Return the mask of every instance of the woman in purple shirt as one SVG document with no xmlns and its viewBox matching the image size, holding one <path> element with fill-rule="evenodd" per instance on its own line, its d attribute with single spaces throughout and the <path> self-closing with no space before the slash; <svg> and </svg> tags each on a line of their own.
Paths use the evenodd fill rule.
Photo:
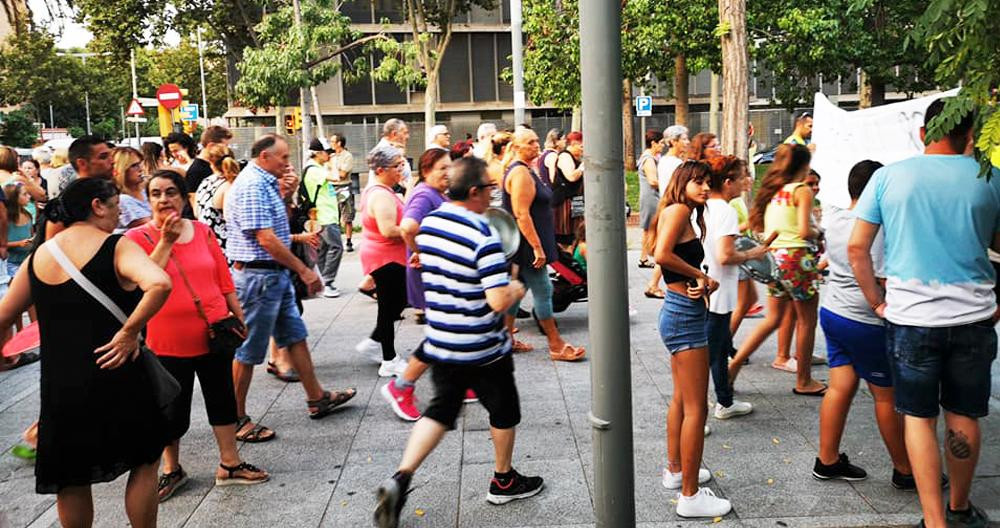
<svg viewBox="0 0 1000 528">
<path fill-rule="evenodd" d="M 407 301 L 417 312 L 415 321 L 419 324 L 426 324 L 424 312 L 426 304 L 420 272 L 416 241 L 420 225 L 425 216 L 436 209 L 447 200 L 445 193 L 449 186 L 448 171 L 451 165 L 451 159 L 447 150 L 432 148 L 424 152 L 419 159 L 419 172 L 418 181 L 407 197 L 400 226 L 400 230 L 407 247 L 408 263 L 406 271 Z M 415 354 L 410 357 L 405 372 L 382 388 L 382 395 L 392 407 L 393 411 L 403 420 L 414 421 L 420 418 L 413 395 L 413 385 L 426 370 L 428 365 Z"/>
</svg>

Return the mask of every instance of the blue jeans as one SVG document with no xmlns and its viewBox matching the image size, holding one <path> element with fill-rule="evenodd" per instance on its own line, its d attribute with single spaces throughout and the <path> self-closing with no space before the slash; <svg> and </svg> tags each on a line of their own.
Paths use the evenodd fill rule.
<svg viewBox="0 0 1000 528">
<path fill-rule="evenodd" d="M 710 368 L 717 402 L 724 407 L 730 407 L 733 403 L 733 392 L 729 382 L 728 373 L 728 354 L 732 346 L 732 337 L 730 333 L 730 319 L 731 313 L 721 314 L 708 312 L 705 326 L 708 342 Z"/>
<path fill-rule="evenodd" d="M 551 280 L 548 274 L 548 269 L 544 266 L 539 269 L 521 266 L 518 277 L 525 285 L 527 289 L 531 291 L 533 307 L 536 317 L 540 320 L 552 319 L 554 315 L 552 301 L 553 289 Z M 516 302 L 508 311 L 508 315 L 516 316 L 518 310 L 520 306 L 520 302 Z"/>
<path fill-rule="evenodd" d="M 920 327 L 897 325 L 886 322 L 888 351 L 897 411 L 907 415 L 926 418 L 939 416 L 939 405 L 949 412 L 973 418 L 985 417 L 988 413 L 991 390 L 991 365 L 997 354 L 997 338 L 992 319 L 980 322 L 950 327 Z"/>
<path fill-rule="evenodd" d="M 232 275 L 238 297 L 244 312 L 247 329 L 247 337 L 243 344 L 236 350 L 235 359 L 246 365 L 255 365 L 263 363 L 268 351 L 270 338 L 273 336 L 278 347 L 285 347 L 305 340 L 308 334 L 295 301 L 295 294 L 288 270 L 232 269 Z"/>
</svg>

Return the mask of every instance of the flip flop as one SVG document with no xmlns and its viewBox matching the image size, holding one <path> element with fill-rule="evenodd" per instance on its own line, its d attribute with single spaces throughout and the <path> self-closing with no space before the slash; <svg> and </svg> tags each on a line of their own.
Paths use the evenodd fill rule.
<svg viewBox="0 0 1000 528">
<path fill-rule="evenodd" d="M 561 361 L 574 362 L 583 359 L 585 354 L 585 349 L 582 347 L 575 347 L 566 343 L 563 348 L 558 352 L 550 350 L 550 358 L 554 361 Z"/>
<path fill-rule="evenodd" d="M 272 362 L 268 362 L 268 365 L 266 371 L 280 380 L 287 383 L 293 383 L 301 381 L 297 372 L 293 367 L 285 371 L 281 371 L 277 368 L 276 364 Z"/>
<path fill-rule="evenodd" d="M 828 389 L 828 385 L 824 384 L 820 390 L 816 391 L 801 391 L 794 387 L 792 391 L 795 395 L 807 396 L 824 397 Z"/>
<path fill-rule="evenodd" d="M 516 353 L 523 352 L 529 352 L 533 350 L 533 346 L 513 338 L 512 351 Z"/>
<path fill-rule="evenodd" d="M 643 295 L 648 298 L 660 299 L 664 299 L 665 295 L 662 291 L 656 290 L 646 290 Z"/>
<path fill-rule="evenodd" d="M 369 297 L 374 300 L 377 300 L 376 293 L 376 288 L 364 289 L 358 288 L 359 293 L 363 294 Z"/>
<path fill-rule="evenodd" d="M 797 360 L 794 358 L 792 358 L 783 364 L 772 362 L 771 367 L 777 370 L 792 373 L 797 373 Z"/>
</svg>

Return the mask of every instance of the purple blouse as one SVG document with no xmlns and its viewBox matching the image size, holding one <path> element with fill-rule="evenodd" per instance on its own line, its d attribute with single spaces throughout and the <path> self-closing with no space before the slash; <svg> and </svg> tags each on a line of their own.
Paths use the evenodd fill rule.
<svg viewBox="0 0 1000 528">
<path fill-rule="evenodd" d="M 410 193 L 404 206 L 403 218 L 410 218 L 420 224 L 425 216 L 436 209 L 448 199 L 443 194 L 425 183 L 421 182 Z M 407 298 L 410 305 L 416 309 L 425 309 L 426 305 L 423 286 L 419 269 L 414 269 L 407 264 L 406 274 L 407 292 Z M 409 259 L 410 253 L 407 249 L 407 256 Z"/>
</svg>

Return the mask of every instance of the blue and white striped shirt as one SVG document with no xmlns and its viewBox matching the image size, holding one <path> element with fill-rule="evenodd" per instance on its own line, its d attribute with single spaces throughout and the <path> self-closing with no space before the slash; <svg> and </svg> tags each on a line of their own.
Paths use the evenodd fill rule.
<svg viewBox="0 0 1000 528">
<path fill-rule="evenodd" d="M 239 262 L 274 260 L 272 256 L 256 240 L 256 231 L 263 229 L 273 229 L 277 237 L 287 246 L 291 245 L 290 227 L 284 202 L 281 197 L 277 178 L 251 161 L 240 173 L 227 193 L 225 200 L 225 216 L 227 232 L 226 256 L 230 261 Z"/>
<path fill-rule="evenodd" d="M 485 217 L 458 205 L 444 203 L 422 221 L 416 240 L 420 253 L 421 271 L 427 305 L 424 353 L 431 358 L 444 363 L 472 365 L 487 364 L 511 352 L 510 336 L 503 326 L 502 314 L 494 312 L 486 301 L 486 290 L 509 285 L 508 265 L 504 256 L 498 234 L 490 227 Z"/>
</svg>

